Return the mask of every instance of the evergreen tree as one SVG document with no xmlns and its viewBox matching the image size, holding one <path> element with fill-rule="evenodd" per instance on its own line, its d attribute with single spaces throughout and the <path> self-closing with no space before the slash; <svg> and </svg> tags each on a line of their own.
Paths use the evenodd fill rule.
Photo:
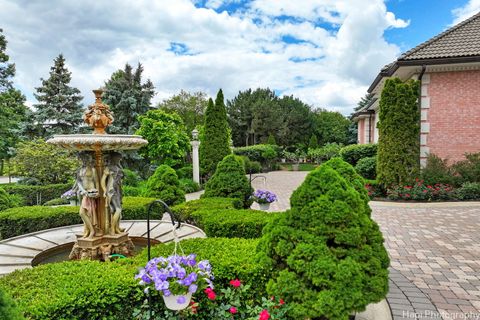
<svg viewBox="0 0 480 320">
<path fill-rule="evenodd" d="M 273 134 L 271 133 L 270 133 L 267 140 L 266 144 L 271 145 L 276 145 L 276 140 Z"/>
<path fill-rule="evenodd" d="M 113 73 L 111 77 L 105 84 L 105 91 L 103 95 L 103 101 L 110 106 L 110 108 L 114 115 L 115 121 L 109 128 L 109 133 L 133 134 L 139 127 L 138 116 L 145 114 L 151 107 L 151 100 L 155 93 L 153 83 L 149 80 L 142 84 L 142 80 L 143 66 L 139 63 L 135 71 L 127 62 L 123 71 L 119 70 Z"/>
<path fill-rule="evenodd" d="M 6 53 L 7 42 L 3 33 L 3 29 L 0 28 L 0 93 L 8 90 L 12 88 L 12 83 L 11 79 L 15 74 L 15 66 L 13 63 L 9 63 L 9 57 Z"/>
<path fill-rule="evenodd" d="M 65 65 L 65 57 L 61 54 L 54 60 L 54 64 L 51 68 L 50 75 L 47 80 L 41 79 L 42 86 L 37 88 L 35 96 L 39 103 L 34 106 L 36 110 L 34 116 L 35 122 L 39 125 L 40 136 L 45 137 L 49 137 L 55 134 L 66 134 L 78 132 L 79 127 L 82 123 L 83 107 L 81 103 L 83 98 L 80 94 L 80 91 L 76 88 L 69 86 L 71 79 L 71 74 Z"/>
<path fill-rule="evenodd" d="M 389 187 L 393 185 L 402 185 L 411 183 L 419 176 L 420 166 L 420 144 L 419 140 L 420 130 L 420 113 L 417 100 L 419 93 L 419 81 L 411 80 L 404 82 L 397 78 L 386 80 L 381 96 L 378 127 L 379 131 L 378 153 L 377 160 L 377 179 L 385 186 Z"/>
<path fill-rule="evenodd" d="M 20 139 L 22 134 L 21 128 L 24 126 L 29 110 L 25 105 L 25 98 L 20 91 L 13 88 L 12 83 L 12 79 L 15 75 L 15 65 L 9 62 L 9 57 L 6 53 L 7 42 L 0 28 L 0 138 L 0 175 L 3 175 L 4 162 L 13 156 L 15 146 Z"/>
<path fill-rule="evenodd" d="M 315 149 L 319 147 L 318 142 L 317 136 L 314 134 L 312 134 L 310 138 L 309 143 L 308 145 L 309 149 Z"/>
<path fill-rule="evenodd" d="M 226 109 L 224 103 L 224 97 L 221 88 L 218 93 L 214 104 L 211 98 L 209 100 L 205 115 L 205 131 L 200 144 L 200 164 L 203 176 L 210 177 L 215 172 L 217 165 L 223 158 L 231 153 L 229 142 L 230 140 L 230 131 L 227 120 Z"/>
</svg>

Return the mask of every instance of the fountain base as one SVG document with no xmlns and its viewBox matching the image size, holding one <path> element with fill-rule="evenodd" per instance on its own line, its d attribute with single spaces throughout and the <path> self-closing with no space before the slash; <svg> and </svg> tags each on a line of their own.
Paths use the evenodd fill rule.
<svg viewBox="0 0 480 320">
<path fill-rule="evenodd" d="M 131 256 L 134 251 L 134 247 L 133 243 L 128 236 L 128 233 L 119 233 L 121 234 L 109 235 L 104 235 L 100 237 L 85 238 L 81 235 L 77 234 L 77 240 L 73 247 L 69 257 L 72 260 L 96 260 L 109 261 L 112 254 L 120 254 L 126 256 Z"/>
</svg>

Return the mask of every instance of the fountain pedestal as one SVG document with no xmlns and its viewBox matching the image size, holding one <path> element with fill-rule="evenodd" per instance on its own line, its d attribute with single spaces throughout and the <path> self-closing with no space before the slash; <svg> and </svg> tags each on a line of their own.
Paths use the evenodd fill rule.
<svg viewBox="0 0 480 320">
<path fill-rule="evenodd" d="M 79 157 L 83 165 L 78 171 L 74 189 L 81 198 L 79 213 L 84 223 L 84 233 L 77 236 L 77 240 L 70 254 L 70 260 L 84 259 L 108 261 L 111 254 L 121 254 L 127 256 L 132 255 L 134 247 L 126 232 L 120 228 L 120 222 L 122 210 L 122 186 L 123 169 L 120 163 L 122 156 L 116 151 L 125 150 L 135 150 L 148 143 L 141 136 L 127 135 L 108 135 L 105 130 L 114 120 L 108 105 L 101 103 L 102 90 L 94 90 L 96 102 L 88 108 L 84 115 L 84 121 L 94 129 L 94 134 L 57 135 L 46 142 L 79 152 Z"/>
</svg>

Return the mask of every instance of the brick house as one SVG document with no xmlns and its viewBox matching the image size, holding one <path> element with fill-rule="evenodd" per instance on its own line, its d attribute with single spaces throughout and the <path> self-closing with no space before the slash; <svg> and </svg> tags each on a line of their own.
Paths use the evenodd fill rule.
<svg viewBox="0 0 480 320">
<path fill-rule="evenodd" d="M 386 78 L 397 77 L 403 80 L 418 79 L 421 85 L 420 109 L 421 108 L 420 160 L 423 167 L 426 162 L 426 157 L 430 153 L 451 161 L 457 161 L 463 159 L 465 153 L 480 152 L 480 13 L 477 14 L 401 55 L 397 60 L 383 68 L 370 86 L 368 91 L 373 97 L 366 106 L 354 114 L 354 118 L 358 123 L 358 144 L 376 143 L 378 139 L 378 130 L 376 126 L 378 120 L 379 100 Z"/>
</svg>

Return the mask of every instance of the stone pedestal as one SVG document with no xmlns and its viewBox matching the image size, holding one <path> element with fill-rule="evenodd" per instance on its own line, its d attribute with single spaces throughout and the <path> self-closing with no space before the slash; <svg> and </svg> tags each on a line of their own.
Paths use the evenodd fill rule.
<svg viewBox="0 0 480 320">
<path fill-rule="evenodd" d="M 112 254 L 121 254 L 125 256 L 130 256 L 133 254 L 134 246 L 127 233 L 120 233 L 122 234 L 106 235 L 99 237 L 85 238 L 77 234 L 77 240 L 70 254 L 69 258 L 72 260 L 96 260 L 109 261 Z"/>
<path fill-rule="evenodd" d="M 195 141 L 191 141 L 192 148 L 192 152 L 193 172 L 193 179 L 196 183 L 200 183 L 200 176 L 199 157 L 199 149 L 200 141 L 193 140 Z"/>
</svg>

